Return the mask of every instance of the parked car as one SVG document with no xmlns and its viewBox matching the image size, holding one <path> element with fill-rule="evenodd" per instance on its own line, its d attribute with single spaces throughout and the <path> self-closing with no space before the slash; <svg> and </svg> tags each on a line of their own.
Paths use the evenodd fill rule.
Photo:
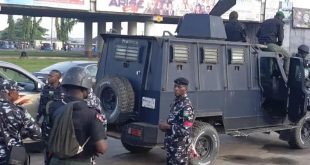
<svg viewBox="0 0 310 165">
<path fill-rule="evenodd" d="M 62 74 L 63 76 L 67 71 L 68 69 L 75 66 L 79 66 L 85 68 L 86 72 L 90 74 L 93 79 L 93 83 L 94 85 L 96 81 L 95 79 L 97 72 L 97 62 L 95 61 L 63 61 L 65 62 L 60 62 L 47 67 L 40 70 L 40 71 L 32 73 L 36 76 L 36 77 L 40 79 L 44 82 L 48 81 L 47 80 L 48 75 L 50 72 L 50 71 L 55 69 L 59 70 Z"/>
<path fill-rule="evenodd" d="M 26 108 L 33 117 L 36 115 L 39 103 L 40 93 L 41 89 L 43 88 L 44 84 L 41 80 L 36 77 L 29 72 L 22 68 L 14 64 L 2 61 L 0 61 L 0 77 L 2 78 L 9 79 L 13 80 L 17 82 L 19 86 L 23 87 L 23 89 L 20 93 L 21 97 L 18 99 L 16 103 L 19 103 Z"/>
<path fill-rule="evenodd" d="M 32 117 L 35 117 L 38 109 L 40 96 L 40 93 L 44 85 L 44 83 L 39 79 L 24 69 L 14 64 L 2 61 L 0 61 L 0 78 L 8 79 L 16 81 L 20 87 L 23 87 L 23 90 L 20 91 L 20 97 L 15 103 L 20 105 L 26 108 Z M 39 141 L 34 141 L 30 139 L 25 139 L 24 142 L 25 146 L 28 151 L 42 151 L 44 144 Z"/>
</svg>

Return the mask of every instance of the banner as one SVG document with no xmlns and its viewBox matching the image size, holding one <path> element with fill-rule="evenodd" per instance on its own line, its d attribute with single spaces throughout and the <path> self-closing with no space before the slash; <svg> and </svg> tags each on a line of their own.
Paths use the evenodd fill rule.
<svg viewBox="0 0 310 165">
<path fill-rule="evenodd" d="M 261 20 L 261 12 L 262 0 L 237 0 L 237 4 L 224 14 L 223 13 L 222 18 L 227 19 L 229 18 L 229 15 L 231 11 L 237 11 L 238 13 L 238 20 L 251 21 L 260 22 Z"/>
<path fill-rule="evenodd" d="M 310 28 L 310 9 L 297 8 L 293 8 L 293 27 L 296 28 Z"/>
<path fill-rule="evenodd" d="M 216 0 L 101 0 L 97 0 L 96 7 L 97 11 L 116 12 L 132 13 L 143 14 L 153 15 L 174 16 L 182 16 L 187 13 L 208 13 L 214 6 Z"/>
<path fill-rule="evenodd" d="M 173 16 L 182 16 L 187 13 L 208 14 L 213 8 L 218 1 L 219 0 L 97 0 L 96 7 L 96 11 L 113 12 L 133 13 L 140 14 L 152 15 Z M 261 0 L 237 0 L 237 4 L 228 12 L 222 16 L 227 19 L 230 11 L 236 10 L 239 14 L 240 21 L 241 20 L 261 21 L 260 20 Z"/>
<path fill-rule="evenodd" d="M 71 9 L 86 10 L 90 10 L 90 0 L 0 0 L 0 3 L 7 4 L 25 5 L 32 6 L 38 6 L 47 7 L 60 8 Z"/>
</svg>

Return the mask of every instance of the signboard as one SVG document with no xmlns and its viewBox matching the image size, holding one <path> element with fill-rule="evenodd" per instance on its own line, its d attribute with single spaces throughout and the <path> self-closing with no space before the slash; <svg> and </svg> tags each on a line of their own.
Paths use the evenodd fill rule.
<svg viewBox="0 0 310 165">
<path fill-rule="evenodd" d="M 231 11 L 237 11 L 238 13 L 238 19 L 241 20 L 254 21 L 258 22 L 261 21 L 261 12 L 262 0 L 237 0 L 237 4 L 224 14 L 223 14 L 222 18 L 227 19 L 229 18 L 229 15 Z"/>
<path fill-rule="evenodd" d="M 216 0 L 208 0 L 210 1 L 202 0 L 101 0 L 97 0 L 96 7 L 97 11 L 116 12 L 132 13 L 143 14 L 155 15 L 174 16 L 182 16 L 187 13 L 208 13 L 214 6 Z"/>
<path fill-rule="evenodd" d="M 310 9 L 298 8 L 293 8 L 293 27 L 296 28 L 310 28 Z"/>
<path fill-rule="evenodd" d="M 293 7 L 296 8 L 303 8 L 310 9 L 310 1 L 306 0 L 293 0 Z"/>
<path fill-rule="evenodd" d="M 292 0 L 266 0 L 265 18 L 265 20 L 268 19 L 273 18 L 278 10 L 283 12 L 285 16 L 284 21 L 292 20 L 291 19 L 293 3 Z"/>
<path fill-rule="evenodd" d="M 173 16 L 182 16 L 187 13 L 197 13 L 202 14 L 209 13 L 213 8 L 218 1 L 219 0 L 97 0 L 96 5 L 96 11 L 113 12 L 133 13 L 140 14 L 152 15 Z M 260 21 L 261 0 L 237 0 L 237 4 L 228 12 L 222 16 L 227 19 L 229 14 L 232 10 L 238 11 L 240 20 L 245 20 Z"/>
<path fill-rule="evenodd" d="M 0 3 L 5 4 L 25 5 L 32 6 L 37 6 L 48 7 L 59 8 L 72 9 L 85 10 L 89 10 L 90 8 L 90 0 L 0 0 Z"/>
</svg>

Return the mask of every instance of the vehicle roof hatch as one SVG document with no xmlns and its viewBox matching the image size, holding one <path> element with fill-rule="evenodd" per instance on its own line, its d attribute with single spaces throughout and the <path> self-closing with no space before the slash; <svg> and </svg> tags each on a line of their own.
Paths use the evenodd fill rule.
<svg viewBox="0 0 310 165">
<path fill-rule="evenodd" d="M 177 33 L 177 37 L 196 38 L 224 40 L 227 38 L 225 29 L 222 18 L 220 16 L 236 4 L 236 0 L 220 0 L 215 6 L 210 13 L 210 15 L 208 14 L 187 14 L 182 18 L 181 18 L 179 22 L 176 31 L 178 34 Z"/>
</svg>

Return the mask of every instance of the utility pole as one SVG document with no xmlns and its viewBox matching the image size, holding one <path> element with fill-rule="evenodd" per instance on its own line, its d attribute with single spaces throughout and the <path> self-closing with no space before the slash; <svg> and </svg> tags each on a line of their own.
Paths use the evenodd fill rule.
<svg viewBox="0 0 310 165">
<path fill-rule="evenodd" d="M 50 31 L 51 35 L 50 37 L 51 43 L 51 47 L 53 50 L 53 17 L 51 17 L 51 33 Z"/>
</svg>

